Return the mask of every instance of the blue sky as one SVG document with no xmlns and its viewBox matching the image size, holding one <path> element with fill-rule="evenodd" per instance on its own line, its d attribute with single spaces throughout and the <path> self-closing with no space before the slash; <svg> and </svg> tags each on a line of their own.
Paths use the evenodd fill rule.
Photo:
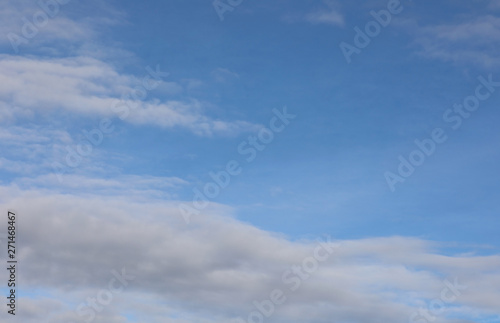
<svg viewBox="0 0 500 323">
<path fill-rule="evenodd" d="M 256 236 L 256 246 L 282 248 L 298 255 L 273 265 L 255 266 L 267 276 L 278 267 L 295 261 L 316 238 L 327 235 L 344 246 L 347 259 L 358 259 L 358 247 L 378 260 L 353 264 L 362 273 L 375 266 L 405 266 L 413 274 L 410 285 L 372 291 L 374 280 L 361 287 L 364 302 L 374 297 L 387 300 L 378 319 L 388 321 L 405 320 L 420 300 L 439 297 L 440 277 L 460 276 L 468 280 L 470 294 L 437 318 L 437 322 L 498 322 L 498 307 L 478 296 L 482 293 L 498 299 L 500 277 L 499 262 L 498 212 L 500 92 L 500 3 L 496 0 L 460 1 L 351 1 L 331 0 L 219 1 L 232 9 L 222 12 L 210 1 L 95 1 L 58 3 L 42 0 L 48 7 L 29 1 L 6 1 L 1 5 L 0 78 L 0 174 L 1 204 L 25 214 L 26 235 L 42 225 L 48 235 L 60 229 L 67 233 L 60 237 L 25 236 L 26 276 L 45 270 L 55 275 L 57 266 L 74 263 L 62 284 L 52 279 L 26 278 L 29 287 L 47 297 L 29 296 L 35 309 L 49 301 L 55 310 L 28 316 L 33 322 L 69 320 L 75 305 L 107 282 L 107 268 L 120 269 L 121 264 L 103 259 L 99 270 L 86 276 L 81 269 L 89 258 L 66 259 L 64 255 L 35 255 L 36 245 L 60 246 L 86 254 L 93 251 L 82 244 L 93 235 L 79 232 L 77 227 L 117 227 L 116 232 L 103 232 L 100 242 L 119 254 L 135 247 L 119 240 L 143 219 L 147 223 L 136 236 L 152 237 L 171 226 L 176 228 L 171 236 L 185 236 L 193 250 L 208 238 L 217 240 L 216 233 L 202 233 L 220 227 L 242 230 L 242 236 Z M 202 303 L 206 295 L 198 292 L 217 282 L 195 282 L 183 293 L 158 296 L 152 285 L 144 282 L 92 320 L 96 322 L 224 322 L 243 314 L 250 303 L 240 299 L 217 312 L 217 301 Z M 178 206 L 192 206 L 195 192 L 214 182 L 209 173 L 224 171 L 229 161 L 236 161 L 241 171 L 186 223 Z M 299 298 L 297 304 L 316 314 L 309 322 L 324 322 L 329 315 L 342 316 L 342 322 L 362 322 L 364 318 L 348 311 L 322 309 Z M 237 147 L 267 131 L 274 136 L 250 163 Z M 146 303 L 125 316 L 123 309 L 134 303 L 134 294 L 172 304 L 169 315 Z M 407 251 L 422 262 L 396 258 L 386 261 L 383 255 L 394 247 Z M 409 162 L 412 154 L 422 159 L 407 178 L 399 172 L 401 158 Z M 284 123 L 280 133 L 269 129 L 274 117 L 285 111 L 295 116 Z M 252 264 L 264 262 L 268 255 L 247 255 L 247 246 L 232 252 Z M 211 249 L 221 251 L 239 235 L 222 233 L 221 244 L 210 242 Z M 268 320 L 305 320 L 290 308 Z M 358 36 L 370 42 L 346 57 L 341 44 L 356 46 Z M 66 150 L 77 151 L 79 146 L 90 153 L 77 153 L 73 166 Z M 398 307 L 389 307 L 386 293 L 399 296 Z M 416 139 L 433 147 L 428 154 L 419 150 Z M 387 20 L 387 27 L 376 23 L 373 12 Z M 370 24 L 379 28 L 371 38 L 365 28 Z M 34 17 L 44 17 L 49 17 L 30 30 Z M 94 145 L 85 140 L 84 132 L 94 133 Z M 71 301 L 58 298 L 65 291 L 71 292 Z M 390 183 L 387 176 L 397 176 L 401 181 Z M 166 252 L 165 260 L 182 256 Z M 475 104 L 470 110 L 453 105 Z M 472 279 L 472 273 L 485 271 L 483 276 Z M 150 213 L 130 213 L 143 207 Z M 157 237 L 156 247 L 168 244 Z M 230 260 L 224 259 L 225 268 L 233 268 Z M 441 143 L 431 138 L 438 130 Z M 163 265 L 151 263 L 159 273 Z M 197 296 L 201 303 L 185 300 Z M 374 252 L 370 245 L 383 245 Z M 335 276 L 335 264 L 328 267 Z M 324 302 L 336 302 L 325 295 Z M 323 299 L 310 291 L 313 299 Z M 52 219 L 45 223 L 39 217 Z"/>
</svg>

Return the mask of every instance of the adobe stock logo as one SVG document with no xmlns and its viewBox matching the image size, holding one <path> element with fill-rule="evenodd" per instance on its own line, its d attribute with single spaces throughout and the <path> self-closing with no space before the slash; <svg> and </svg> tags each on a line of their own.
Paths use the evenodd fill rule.
<svg viewBox="0 0 500 323">
<path fill-rule="evenodd" d="M 407 158 L 401 155 L 398 156 L 399 164 L 397 168 L 397 172 L 385 171 L 384 176 L 391 192 L 395 192 L 396 188 L 396 184 L 405 182 L 416 170 L 419 167 L 438 150 L 438 144 L 442 144 L 446 142 L 449 136 L 444 128 L 436 127 L 431 133 L 430 138 L 414 141 L 416 148 L 409 153 Z M 500 86 L 500 81 L 494 81 L 491 74 L 486 79 L 483 75 L 478 77 L 478 82 L 473 93 L 463 98 L 462 103 L 455 103 L 452 108 L 445 110 L 442 117 L 443 121 L 449 125 L 453 131 L 457 130 L 463 125 L 465 120 L 469 118 L 481 107 L 482 103 L 489 99 L 496 91 Z"/>
<path fill-rule="evenodd" d="M 437 316 L 444 314 L 447 307 L 451 305 L 456 302 L 458 297 L 462 295 L 461 289 L 462 290 L 469 288 L 465 285 L 460 285 L 456 276 L 453 283 L 447 280 L 442 281 L 446 287 L 441 290 L 440 297 L 434 299 L 430 301 L 427 308 L 419 308 L 418 312 L 414 312 L 409 318 L 408 323 L 427 323 L 436 321 Z"/>
<path fill-rule="evenodd" d="M 399 0 L 389 0 L 387 4 L 387 10 L 383 9 L 377 12 L 372 10 L 369 14 L 375 19 L 365 23 L 364 31 L 356 25 L 354 28 L 355 34 L 353 40 L 353 45 L 342 41 L 339 46 L 348 64 L 351 63 L 353 54 L 360 54 L 362 49 L 366 48 L 371 43 L 372 39 L 376 37 L 381 33 L 382 29 L 386 27 L 391 23 L 393 16 L 401 13 L 404 9 Z"/>
<path fill-rule="evenodd" d="M 21 28 L 21 36 L 15 33 L 8 33 L 7 36 L 15 53 L 18 54 L 20 45 L 25 44 L 39 34 L 40 30 L 46 26 L 49 23 L 50 19 L 54 19 L 60 12 L 60 6 L 67 4 L 71 0 L 40 0 L 36 2 L 41 9 L 39 10 L 32 15 L 31 20 L 25 17 L 22 18 L 23 24 Z"/>
<path fill-rule="evenodd" d="M 89 323 L 95 320 L 97 313 L 101 313 L 104 309 L 104 307 L 110 305 L 116 295 L 122 293 L 123 291 L 136 277 L 135 275 L 127 274 L 126 269 L 122 267 L 121 272 L 114 270 L 110 271 L 113 276 L 108 282 L 107 287 L 98 291 L 95 297 L 87 297 L 86 302 L 80 303 L 76 309 L 76 312 L 79 317 L 83 318 L 86 323 Z"/>
<path fill-rule="evenodd" d="M 203 209 L 209 206 L 210 201 L 218 197 L 222 190 L 228 187 L 233 177 L 240 175 L 243 171 L 243 163 L 237 160 L 229 160 L 224 169 L 218 172 L 209 172 L 210 181 L 206 182 L 201 189 L 197 188 L 193 188 L 193 195 L 191 203 L 182 203 L 177 207 L 186 224 L 189 224 L 193 215 L 199 215 Z M 269 122 L 269 126 L 261 128 L 256 135 L 251 135 L 238 144 L 237 151 L 240 156 L 246 156 L 245 161 L 249 163 L 253 162 L 261 152 L 269 146 L 278 134 L 285 130 L 285 129 L 296 116 L 287 112 L 287 107 L 284 107 L 282 111 L 275 109 L 272 110 L 274 115 Z"/>
<path fill-rule="evenodd" d="M 59 181 L 63 183 L 63 175 L 67 173 L 70 168 L 76 168 L 82 163 L 83 159 L 88 157 L 92 154 L 93 150 L 102 144 L 105 136 L 111 134 L 115 128 L 112 119 L 103 116 L 98 125 L 89 131 L 83 130 L 78 143 L 72 147 L 68 145 L 65 147 L 66 155 L 64 159 L 64 164 L 60 162 L 53 162 L 51 166 Z M 143 77 L 139 85 L 122 94 L 121 99 L 115 99 L 112 103 L 110 107 L 113 113 L 116 113 L 121 120 L 125 120 L 131 112 L 131 110 L 139 108 L 139 103 L 145 100 L 148 96 L 148 92 L 157 88 L 163 80 L 170 73 L 161 72 L 158 64 L 155 70 L 149 66 L 145 67 L 148 74 Z"/>
<path fill-rule="evenodd" d="M 244 1 L 242 0 L 214 0 L 212 4 L 216 12 L 219 17 L 220 21 L 224 21 L 224 15 L 227 11 L 231 12 Z"/>
<path fill-rule="evenodd" d="M 270 320 L 279 307 L 284 305 L 291 296 L 308 280 L 319 270 L 322 264 L 327 262 L 330 257 L 340 248 L 339 244 L 331 241 L 328 235 L 325 241 L 318 240 L 316 246 L 311 255 L 302 259 L 302 261 L 291 266 L 282 273 L 281 280 L 283 286 L 279 287 L 277 286 L 268 293 L 264 299 L 253 301 L 253 310 L 245 318 L 240 316 L 232 320 L 232 323 L 260 323 L 271 322 Z"/>
</svg>

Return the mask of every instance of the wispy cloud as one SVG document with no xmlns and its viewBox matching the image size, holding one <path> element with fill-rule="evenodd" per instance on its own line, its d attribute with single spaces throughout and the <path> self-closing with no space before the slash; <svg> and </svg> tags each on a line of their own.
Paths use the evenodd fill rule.
<svg viewBox="0 0 500 323">
<path fill-rule="evenodd" d="M 337 1 L 327 0 L 320 1 L 314 8 L 308 9 L 306 14 L 302 13 L 289 13 L 283 17 L 283 20 L 289 23 L 293 23 L 306 22 L 314 25 L 323 24 L 338 26 L 344 26 L 344 17 L 340 11 L 340 5 Z"/>
<path fill-rule="evenodd" d="M 109 117 L 121 115 L 125 122 L 138 125 L 153 125 L 165 128 L 185 128 L 198 135 L 209 136 L 221 134 L 230 135 L 258 129 L 260 127 L 244 121 L 226 121 L 214 119 L 204 114 L 204 105 L 194 98 L 184 101 L 167 100 L 163 101 L 156 99 L 152 93 L 144 93 L 135 88 L 144 81 L 136 77 L 120 73 L 112 66 L 102 61 L 86 57 L 76 57 L 60 59 L 46 59 L 24 58 L 5 55 L 0 57 L 0 81 L 5 82 L 5 86 L 0 89 L 0 103 L 6 110 L 0 114 L 4 119 L 48 113 L 65 112 L 77 115 Z M 170 81 L 170 87 L 180 87 Z M 121 113 L 126 109 L 126 115 Z M 16 107 L 11 111 L 9 107 Z"/>
<path fill-rule="evenodd" d="M 239 79 L 240 76 L 236 73 L 225 68 L 218 68 L 211 72 L 216 82 L 222 83 L 227 82 L 234 80 Z"/>
<path fill-rule="evenodd" d="M 327 24 L 339 26 L 344 26 L 344 18 L 340 13 L 333 9 L 323 9 L 325 10 L 320 10 L 312 12 L 306 15 L 305 20 L 310 23 L 315 24 Z"/>
<path fill-rule="evenodd" d="M 488 3 L 488 8 L 491 9 L 496 10 L 500 9 L 500 1 L 498 0 L 486 0 Z"/>
<path fill-rule="evenodd" d="M 81 17 L 77 19 L 71 14 L 79 9 L 80 3 L 68 1 L 35 1 L 22 0 L 13 2 L 1 2 L 0 7 L 0 28 L 2 32 L 0 39 L 0 44 L 9 46 L 12 53 L 29 52 L 42 52 L 48 54 L 60 54 L 66 51 L 76 51 L 82 46 L 96 40 L 102 29 L 107 26 L 125 23 L 125 16 L 123 12 L 115 9 L 102 2 L 91 1 L 87 3 L 95 7 L 98 14 L 88 17 Z"/>
<path fill-rule="evenodd" d="M 93 192 L 93 194 L 100 194 L 103 196 L 118 196 L 126 192 L 135 195 L 135 198 L 153 197 L 158 198 L 171 199 L 178 198 L 177 193 L 179 188 L 188 184 L 185 180 L 175 177 L 162 177 L 147 175 L 142 176 L 134 175 L 124 175 L 108 176 L 108 178 L 96 177 L 90 177 L 72 174 L 64 175 L 64 180 L 60 182 L 56 174 L 49 174 L 33 177 L 22 177 L 18 178 L 11 183 L 22 188 L 38 189 L 56 192 L 61 192 L 84 195 L 88 192 Z"/>
<path fill-rule="evenodd" d="M 500 65 L 500 57 L 497 44 L 500 39 L 500 18 L 490 15 L 486 15 L 462 22 L 442 24 L 436 25 L 420 26 L 414 21 L 407 21 L 403 24 L 414 34 L 415 40 L 415 44 L 420 47 L 419 54 L 431 58 L 458 63 L 473 63 L 477 65 L 489 67 Z"/>
<path fill-rule="evenodd" d="M 0 159 L 0 170 L 6 171 L 11 173 L 22 174 L 26 176 L 42 173 L 50 169 L 50 161 L 56 158 L 59 159 L 63 158 L 63 147 L 73 142 L 69 134 L 63 130 L 53 129 L 52 127 L 32 126 L 8 126 L 4 123 L 4 127 L 0 130 L 0 149 L 3 155 Z"/>
</svg>

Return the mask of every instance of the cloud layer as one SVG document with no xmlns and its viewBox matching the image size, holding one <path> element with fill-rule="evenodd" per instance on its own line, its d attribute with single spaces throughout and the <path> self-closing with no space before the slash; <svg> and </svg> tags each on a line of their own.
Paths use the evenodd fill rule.
<svg viewBox="0 0 500 323">
<path fill-rule="evenodd" d="M 266 320 L 270 322 L 329 322 L 333 317 L 346 322 L 405 322 L 420 308 L 428 308 L 431 301 L 441 299 L 446 280 L 467 287 L 435 317 L 435 322 L 470 322 L 459 318 L 476 318 L 497 313 L 500 281 L 500 256 L 444 255 L 437 251 L 438 244 L 414 238 L 395 237 L 323 242 L 324 248 L 334 250 L 306 279 L 296 279 L 301 275 L 290 272 L 293 266 L 304 266 L 306 259 L 313 256 L 318 245 L 316 241 L 291 241 L 282 236 L 270 233 L 232 219 L 230 210 L 213 204 L 205 214 L 193 219 L 193 224 L 186 226 L 173 201 L 164 201 L 151 198 L 145 200 L 124 192 L 135 185 L 131 182 L 121 193 L 109 196 L 60 194 L 53 192 L 24 191 L 13 186 L 0 188 L 2 207 L 16 206 L 19 217 L 19 261 L 22 266 L 22 291 L 45 290 L 48 294 L 21 298 L 20 303 L 33 307 L 33 311 L 22 310 L 23 322 L 84 322 L 89 315 L 76 315 L 76 307 L 107 287 L 113 271 L 124 269 L 135 277 L 121 293 L 114 295 L 113 302 L 101 312 L 95 312 L 95 322 L 126 322 L 125 312 L 150 322 L 228 322 L 238 317 L 246 319 L 251 312 L 256 310 L 253 302 L 268 299 L 271 291 L 279 289 L 285 292 L 287 300 Z"/>
</svg>

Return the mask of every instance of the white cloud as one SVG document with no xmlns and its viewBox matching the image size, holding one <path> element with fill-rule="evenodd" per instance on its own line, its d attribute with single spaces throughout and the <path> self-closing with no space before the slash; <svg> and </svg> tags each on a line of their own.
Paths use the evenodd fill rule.
<svg viewBox="0 0 500 323">
<path fill-rule="evenodd" d="M 428 57 L 456 63 L 473 63 L 482 66 L 491 67 L 500 65 L 500 57 L 498 54 L 498 49 L 496 45 L 500 39 L 500 18 L 491 15 L 487 15 L 459 23 L 452 23 L 420 27 L 414 22 L 407 21 L 402 24 L 415 34 L 415 42 L 421 49 L 418 54 Z"/>
<path fill-rule="evenodd" d="M 310 23 L 315 24 L 327 24 L 337 26 L 344 26 L 344 18 L 339 9 L 340 5 L 338 1 L 332 0 L 323 0 L 322 2 L 325 8 L 318 9 L 309 13 L 305 16 L 305 20 Z"/>
<path fill-rule="evenodd" d="M 0 27 L 3 32 L 0 42 L 10 47 L 13 52 L 36 49 L 50 42 L 58 41 L 60 47 L 65 43 L 73 43 L 85 41 L 95 36 L 95 32 L 91 24 L 84 21 L 76 21 L 68 18 L 65 12 L 70 4 L 45 7 L 43 8 L 37 5 L 38 1 L 7 1 L 0 4 Z M 48 1 L 42 1 L 43 4 Z"/>
<path fill-rule="evenodd" d="M 220 83 L 229 82 L 234 80 L 239 79 L 239 75 L 236 73 L 224 68 L 218 68 L 213 71 L 212 72 L 213 78 L 214 76 L 215 81 Z"/>
<path fill-rule="evenodd" d="M 118 196 L 124 192 L 133 195 L 135 199 L 154 198 L 169 200 L 177 198 L 176 192 L 179 188 L 188 184 L 188 182 L 180 178 L 174 177 L 169 177 L 126 175 L 117 175 L 113 176 L 109 175 L 107 179 L 95 177 L 89 177 L 78 174 L 68 174 L 61 176 L 61 182 L 56 174 L 47 174 L 34 177 L 22 177 L 14 179 L 11 184 L 24 189 L 42 189 L 47 191 L 76 194 L 98 194 L 102 196 Z M 0 166 L 3 160 L 0 159 Z M 34 165 L 26 164 L 32 167 Z"/>
<path fill-rule="evenodd" d="M 180 127 L 185 128 L 198 135 L 236 134 L 240 132 L 257 130 L 258 126 L 242 121 L 225 121 L 213 119 L 203 114 L 203 105 L 195 99 L 187 101 L 170 101 L 162 102 L 154 97 L 154 92 L 144 90 L 143 80 L 129 75 L 120 74 L 110 65 L 90 57 L 78 57 L 59 59 L 47 59 L 25 58 L 2 55 L 0 59 L 0 82 L 6 84 L 0 90 L 0 115 L 6 120 L 11 120 L 17 116 L 25 116 L 61 112 L 87 116 L 110 117 L 119 115 L 128 123 L 139 125 L 154 125 L 166 128 Z M 11 111 L 8 107 L 15 107 Z"/>
<path fill-rule="evenodd" d="M 3 152 L 3 156 L 0 159 L 0 170 L 4 170 L 13 173 L 22 174 L 25 176 L 30 176 L 44 172 L 51 168 L 50 163 L 51 160 L 59 160 L 64 158 L 64 151 L 63 147 L 73 142 L 67 131 L 55 129 L 51 127 L 33 126 L 29 127 L 11 126 L 4 126 L 0 131 L 0 148 Z"/>
<path fill-rule="evenodd" d="M 104 2 L 88 0 L 84 5 L 94 8 L 95 14 L 90 17 L 75 18 L 74 13 L 82 10 L 82 4 L 72 1 L 62 4 L 58 1 L 46 0 L 38 1 L 20 0 L 18 1 L 5 1 L 0 4 L 0 28 L 3 32 L 3 37 L 0 38 L 0 44 L 8 46 L 10 51 L 14 53 L 21 53 L 42 52 L 47 55 L 58 54 L 67 51 L 76 51 L 94 42 L 101 31 L 108 26 L 126 23 L 126 17 L 124 13 L 113 8 Z"/>
<path fill-rule="evenodd" d="M 342 15 L 334 9 L 329 9 L 331 10 L 320 10 L 310 13 L 306 15 L 305 20 L 313 24 L 328 24 L 332 25 L 343 26 L 344 24 L 344 19 Z"/>
<path fill-rule="evenodd" d="M 98 15 L 79 19 L 72 19 L 72 12 L 79 9 L 80 3 L 72 3 L 49 8 L 57 13 L 45 24 L 39 28 L 36 37 L 30 38 L 27 46 L 28 52 L 44 53 L 49 56 L 60 56 L 75 55 L 70 57 L 49 59 L 30 55 L 21 56 L 0 55 L 0 80 L 6 84 L 0 90 L 0 123 L 5 124 L 34 120 L 39 116 L 88 117 L 111 117 L 120 115 L 125 122 L 137 125 L 152 125 L 165 128 L 183 128 L 201 136 L 226 135 L 234 135 L 241 132 L 254 131 L 261 127 L 244 121 L 227 121 L 214 119 L 204 114 L 205 104 L 193 98 L 188 98 L 181 101 L 160 99 L 155 98 L 180 94 L 185 90 L 183 86 L 167 79 L 163 80 L 152 90 L 144 92 L 142 75 L 138 77 L 121 73 L 113 66 L 104 62 L 110 57 L 123 63 L 131 60 L 137 65 L 136 57 L 118 48 L 111 48 L 99 43 L 99 31 L 104 26 L 126 23 L 125 14 L 99 1 L 86 2 L 86 7 L 93 6 Z M 0 27 L 7 32 L 16 32 L 21 35 L 25 16 L 29 20 L 33 15 L 45 11 L 34 2 L 21 0 L 15 3 L 3 3 L 0 18 Z M 213 73 L 218 80 L 237 77 L 237 75 L 227 70 L 219 69 Z M 125 118 L 123 108 L 128 110 Z M 8 44 L 7 36 L 2 40 Z M 188 83 L 186 90 L 191 89 Z"/>
<path fill-rule="evenodd" d="M 339 9 L 340 5 L 337 1 L 331 0 L 323 0 L 317 8 L 313 9 L 308 13 L 304 15 L 304 13 L 290 13 L 282 17 L 282 19 L 287 22 L 292 23 L 303 22 L 307 22 L 315 25 L 320 24 L 325 24 L 337 26 L 344 26 L 345 23 L 344 18 Z"/>
</svg>

